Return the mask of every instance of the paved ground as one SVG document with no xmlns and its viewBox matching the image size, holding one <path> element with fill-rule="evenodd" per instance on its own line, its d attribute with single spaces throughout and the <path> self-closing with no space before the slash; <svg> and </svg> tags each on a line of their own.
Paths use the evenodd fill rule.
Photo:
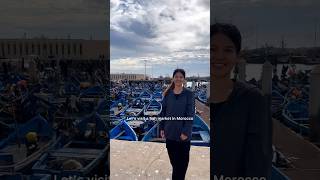
<svg viewBox="0 0 320 180">
<path fill-rule="evenodd" d="M 274 125 L 273 132 L 274 136 L 273 138 L 273 142 L 277 149 L 279 149 L 292 163 L 293 168 L 287 169 L 282 169 L 282 172 L 286 174 L 292 180 L 304 180 L 302 179 L 311 180 L 320 180 L 320 149 L 311 143 L 295 133 L 276 120 L 273 120 L 273 127 Z"/>
<path fill-rule="evenodd" d="M 110 161 L 111 165 L 110 169 L 111 173 L 110 180 L 171 180 L 171 165 L 166 151 L 165 144 L 161 143 L 145 142 L 135 141 L 136 142 L 131 141 L 111 140 L 111 144 Z M 190 152 L 190 159 L 189 166 L 187 171 L 186 180 L 209 180 L 210 174 L 210 151 L 209 147 L 198 147 L 192 146 Z"/>
</svg>

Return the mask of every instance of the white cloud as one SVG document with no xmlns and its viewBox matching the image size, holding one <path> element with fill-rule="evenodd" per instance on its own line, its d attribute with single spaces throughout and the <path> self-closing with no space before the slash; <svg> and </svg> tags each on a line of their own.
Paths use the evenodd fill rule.
<svg viewBox="0 0 320 180">
<path fill-rule="evenodd" d="M 142 59 L 155 59 L 155 63 L 166 64 L 170 66 L 182 63 L 205 63 L 209 64 L 209 47 L 210 37 L 209 39 L 210 30 L 209 26 L 210 22 L 210 18 L 209 0 L 146 0 L 142 1 L 136 0 L 111 0 L 111 17 L 110 21 L 111 33 L 111 48 L 118 50 L 111 54 L 111 71 L 121 70 L 120 65 L 125 62 L 130 63 L 131 60 L 137 64 L 143 64 Z M 132 56 L 127 57 L 128 53 L 123 51 L 129 51 Z M 139 69 L 142 65 L 136 65 L 135 68 Z M 112 32 L 116 32 L 113 37 Z"/>
<path fill-rule="evenodd" d="M 107 15 L 107 1 L 103 0 L 71 0 L 73 1 L 57 0 L 46 1 L 40 0 L 12 0 L 8 1 L 0 1 L 0 17 L 1 15 L 0 23 L 2 27 L 0 31 L 1 38 L 14 38 L 19 37 L 26 33 L 31 36 L 37 36 L 44 35 L 52 38 L 59 37 L 64 37 L 68 34 L 75 34 L 76 38 L 89 38 L 90 34 L 97 38 L 107 38 L 107 25 L 109 17 Z"/>
</svg>

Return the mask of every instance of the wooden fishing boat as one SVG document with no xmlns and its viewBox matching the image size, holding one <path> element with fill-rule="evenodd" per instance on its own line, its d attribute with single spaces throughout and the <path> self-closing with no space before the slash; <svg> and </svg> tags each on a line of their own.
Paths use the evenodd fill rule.
<svg viewBox="0 0 320 180">
<path fill-rule="evenodd" d="M 134 117 L 125 118 L 127 123 L 134 131 L 135 132 L 138 139 L 139 140 L 141 140 L 156 123 L 156 121 L 154 120 L 152 120 L 146 117 L 142 117 L 138 118 Z"/>
<path fill-rule="evenodd" d="M 210 130 L 208 126 L 199 115 L 195 115 L 193 122 L 192 132 L 191 145 L 200 146 L 209 146 L 210 144 Z M 160 138 L 159 131 L 159 123 L 156 123 L 143 138 L 142 141 L 157 142 L 164 142 L 165 140 Z"/>
<path fill-rule="evenodd" d="M 109 109 L 110 104 L 116 104 L 116 102 L 110 103 L 108 103 L 108 100 L 101 100 L 97 108 L 97 112 L 101 118 L 107 125 L 109 127 L 109 131 L 111 129 L 120 123 L 121 119 L 123 119 L 123 116 L 120 116 L 121 112 L 122 114 L 128 106 L 125 106 L 122 111 L 118 113 L 114 113 L 114 111 Z"/>
<path fill-rule="evenodd" d="M 161 113 L 162 109 L 162 104 L 156 100 L 154 99 L 152 99 L 149 104 L 148 104 L 144 110 L 144 115 L 147 116 L 157 116 Z"/>
<path fill-rule="evenodd" d="M 285 102 L 285 97 L 279 92 L 276 90 L 272 90 L 272 114 L 274 115 L 281 111 L 286 101 Z"/>
<path fill-rule="evenodd" d="M 75 176 L 84 177 L 91 174 L 95 168 L 104 163 L 108 152 L 108 141 L 107 136 L 106 125 L 99 115 L 95 113 L 85 118 L 76 124 L 76 132 L 72 139 L 66 141 L 62 137 L 55 147 L 49 150 L 41 156 L 41 158 L 32 166 L 32 171 L 37 174 L 45 174 L 56 175 L 58 178 L 70 176 Z"/>
<path fill-rule="evenodd" d="M 158 91 L 159 92 L 155 92 L 152 96 L 152 98 L 159 102 L 161 102 L 163 98 L 163 97 L 162 93 Z"/>
<path fill-rule="evenodd" d="M 22 171 L 30 167 L 34 161 L 40 157 L 42 153 L 46 151 L 54 142 L 53 135 L 53 131 L 46 119 L 39 115 L 35 116 L 35 117 L 23 124 L 17 124 L 15 131 L 11 133 L 8 137 L 0 142 L 0 173 L 7 174 L 11 174 Z M 31 153 L 27 151 L 27 144 L 26 135 L 31 132 L 37 134 L 37 148 Z"/>
<path fill-rule="evenodd" d="M 152 96 L 151 94 L 146 91 L 143 91 L 140 95 L 139 97 L 141 100 L 149 102 L 151 100 Z"/>
<path fill-rule="evenodd" d="M 106 93 L 104 89 L 100 86 L 92 86 L 94 87 L 90 87 L 81 91 L 80 93 L 80 97 L 85 98 L 100 98 L 104 97 Z"/>
<path fill-rule="evenodd" d="M 110 109 L 110 116 L 118 116 L 122 113 L 128 108 L 128 104 L 126 100 L 124 99 L 120 99 L 115 101 L 111 104 Z"/>
<path fill-rule="evenodd" d="M 68 82 L 64 84 L 64 91 L 63 95 L 79 95 L 80 91 L 80 88 L 78 84 L 70 82 Z"/>
<path fill-rule="evenodd" d="M 110 139 L 126 140 L 131 141 L 136 141 L 138 140 L 137 136 L 135 132 L 125 120 L 122 120 L 117 126 L 110 130 Z"/>
<path fill-rule="evenodd" d="M 123 114 L 128 117 L 132 117 L 133 116 L 137 117 L 137 116 L 141 115 L 144 110 L 146 106 L 144 101 L 142 99 L 138 98 L 136 98 L 129 106 L 124 112 Z"/>
<path fill-rule="evenodd" d="M 207 97 L 205 92 L 203 91 L 201 92 L 199 92 L 197 97 L 199 101 L 205 104 L 207 103 Z"/>
<path fill-rule="evenodd" d="M 285 124 L 297 132 L 301 133 L 305 135 L 309 134 L 310 130 L 309 129 L 309 124 L 308 103 L 302 100 L 289 100 L 289 101 L 284 107 L 282 112 L 282 116 Z"/>
<path fill-rule="evenodd" d="M 272 165 L 271 176 L 271 180 L 290 180 L 287 176 L 280 171 L 277 167 L 273 166 Z"/>
</svg>

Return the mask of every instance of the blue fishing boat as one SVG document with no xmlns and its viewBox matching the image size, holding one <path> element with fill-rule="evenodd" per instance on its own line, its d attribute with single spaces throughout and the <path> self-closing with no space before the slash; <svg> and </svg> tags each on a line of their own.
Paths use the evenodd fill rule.
<svg viewBox="0 0 320 180">
<path fill-rule="evenodd" d="M 110 116 L 118 116 L 125 111 L 128 107 L 128 102 L 124 99 L 120 99 L 115 101 L 111 104 L 110 109 Z"/>
<path fill-rule="evenodd" d="M 8 135 L 14 131 L 15 126 L 15 122 L 16 122 L 12 115 L 7 112 L 3 111 L 0 110 L 0 142 L 4 140 Z"/>
<path fill-rule="evenodd" d="M 94 87 L 90 87 L 81 91 L 80 93 L 80 97 L 94 97 L 92 98 L 99 97 L 97 98 L 101 97 L 104 97 L 106 93 L 104 89 L 100 86 L 92 86 Z"/>
<path fill-rule="evenodd" d="M 135 132 L 125 120 L 122 120 L 117 126 L 110 130 L 110 139 L 126 140 L 131 141 L 136 141 L 138 140 L 137 136 Z"/>
<path fill-rule="evenodd" d="M 142 90 L 138 89 L 134 89 L 132 92 L 132 96 L 135 98 L 139 98 L 141 93 L 142 93 Z"/>
<path fill-rule="evenodd" d="M 65 140 L 64 138 L 60 138 L 59 142 L 52 148 L 42 155 L 40 159 L 32 166 L 32 171 L 37 174 L 44 174 L 57 175 L 58 178 L 70 176 L 75 176 L 84 177 L 91 174 L 95 168 L 96 168 L 104 162 L 106 158 L 108 150 L 106 124 L 103 121 L 98 114 L 93 114 L 85 118 L 75 125 L 76 129 L 75 136 L 70 140 Z"/>
<path fill-rule="evenodd" d="M 196 115 L 193 121 L 192 131 L 192 135 L 191 144 L 197 146 L 210 146 L 210 129 L 209 127 L 200 116 Z"/>
<path fill-rule="evenodd" d="M 143 91 L 140 95 L 139 97 L 141 100 L 149 102 L 151 100 L 152 96 L 151 94 L 146 91 Z"/>
<path fill-rule="evenodd" d="M 116 103 L 119 101 L 114 101 L 110 103 L 108 103 L 110 101 L 102 99 L 104 100 L 100 100 L 100 101 L 97 107 L 97 112 L 101 118 L 109 127 L 110 128 L 112 128 L 119 124 L 123 116 L 120 116 L 120 115 L 127 107 L 128 106 L 123 107 L 123 111 L 120 111 L 120 113 L 116 113 L 112 110 L 109 109 L 110 104 L 112 105 L 110 106 L 114 106 L 120 103 Z M 117 108 L 119 107 L 114 107 Z"/>
<path fill-rule="evenodd" d="M 286 101 L 285 102 L 285 97 L 279 92 L 276 90 L 272 90 L 272 114 L 275 114 L 282 110 L 283 107 Z"/>
<path fill-rule="evenodd" d="M 162 92 L 158 92 L 160 91 L 156 92 L 152 95 L 152 98 L 159 102 L 161 102 L 163 98 Z"/>
<path fill-rule="evenodd" d="M 289 127 L 296 131 L 301 133 L 305 135 L 309 134 L 309 124 L 308 103 L 302 100 L 290 100 L 284 107 L 282 113 L 283 119 L 285 124 Z"/>
<path fill-rule="evenodd" d="M 308 101 L 309 97 L 309 95 L 307 91 L 305 90 L 307 89 L 305 89 L 300 86 L 296 87 L 294 87 L 290 88 L 290 89 L 286 94 L 285 96 L 287 100 L 293 100 L 297 99 L 301 100 Z"/>
<path fill-rule="evenodd" d="M 137 117 L 130 117 L 126 119 L 127 124 L 134 130 L 139 141 L 140 140 L 141 140 L 156 123 L 156 121 L 145 117 L 135 118 Z"/>
<path fill-rule="evenodd" d="M 65 84 L 64 85 L 64 93 L 62 94 L 67 95 L 78 95 L 80 93 L 80 89 L 79 85 L 78 85 L 74 83 L 70 82 Z"/>
<path fill-rule="evenodd" d="M 107 118 L 109 115 L 109 104 L 108 102 L 110 101 L 103 99 L 99 101 L 96 111 L 102 119 L 107 119 Z"/>
<path fill-rule="evenodd" d="M 145 102 L 141 99 L 139 98 L 135 98 L 137 99 L 134 99 L 132 103 L 129 106 L 122 114 L 128 117 L 139 116 L 142 114 L 146 106 Z"/>
<path fill-rule="evenodd" d="M 45 115 L 47 120 L 50 121 L 52 120 L 52 116 L 53 114 L 58 108 L 57 104 L 54 104 L 47 100 L 42 97 L 39 97 L 33 94 L 29 93 L 30 94 L 27 94 L 25 98 L 22 99 L 21 104 L 21 115 L 23 118 L 23 120 L 27 120 L 32 118 L 33 117 L 38 114 Z"/>
<path fill-rule="evenodd" d="M 208 126 L 199 115 L 195 115 L 193 122 L 192 132 L 191 145 L 200 146 L 209 146 L 210 144 L 210 130 Z M 143 137 L 142 141 L 157 142 L 164 142 L 164 139 L 160 138 L 159 131 L 159 123 L 158 123 L 151 128 L 147 134 Z"/>
<path fill-rule="evenodd" d="M 17 124 L 15 131 L 11 133 L 8 137 L 0 142 L 0 173 L 8 174 L 13 173 L 20 172 L 30 167 L 34 161 L 40 157 L 42 153 L 46 151 L 54 142 L 53 137 L 53 131 L 46 119 L 39 115 L 35 116 L 35 117 L 23 124 Z"/>
<path fill-rule="evenodd" d="M 90 114 L 94 112 L 95 111 L 97 106 L 98 106 L 99 100 L 98 98 L 78 98 L 80 99 L 74 98 L 76 100 L 72 100 L 72 97 L 71 100 L 71 106 L 77 107 L 78 110 L 74 112 L 77 112 L 75 113 L 81 116 L 82 115 Z M 72 105 L 73 104 L 75 105 Z"/>
<path fill-rule="evenodd" d="M 162 109 L 162 104 L 156 100 L 154 99 L 152 99 L 149 104 L 148 104 L 144 110 L 144 115 L 147 116 L 157 116 L 161 113 Z"/>
<path fill-rule="evenodd" d="M 115 127 L 119 124 L 121 123 L 121 121 L 124 117 L 111 116 L 109 119 L 111 120 L 107 123 L 109 123 L 109 129 L 111 129 Z"/>
<path fill-rule="evenodd" d="M 290 180 L 290 178 L 289 178 L 284 174 L 277 168 L 274 166 L 272 166 L 271 175 L 271 180 Z"/>
<path fill-rule="evenodd" d="M 126 99 L 127 97 L 128 95 L 129 97 L 129 93 L 126 91 L 121 91 L 117 94 L 117 98 L 118 100 L 122 99 Z"/>
<path fill-rule="evenodd" d="M 202 92 L 199 92 L 197 97 L 199 101 L 205 104 L 207 103 L 207 96 L 205 92 L 204 91 L 200 91 Z"/>
<path fill-rule="evenodd" d="M 162 84 L 155 84 L 154 87 L 154 92 L 162 92 L 163 88 L 162 90 Z"/>
</svg>

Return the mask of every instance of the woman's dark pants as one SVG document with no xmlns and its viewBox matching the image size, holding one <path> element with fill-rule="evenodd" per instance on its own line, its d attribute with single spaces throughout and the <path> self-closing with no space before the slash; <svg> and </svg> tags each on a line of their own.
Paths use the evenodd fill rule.
<svg viewBox="0 0 320 180">
<path fill-rule="evenodd" d="M 172 180 L 183 180 L 185 179 L 185 175 L 187 170 L 189 161 L 190 141 L 180 142 L 167 139 L 166 140 L 166 146 L 171 164 L 173 169 L 172 176 Z"/>
</svg>

